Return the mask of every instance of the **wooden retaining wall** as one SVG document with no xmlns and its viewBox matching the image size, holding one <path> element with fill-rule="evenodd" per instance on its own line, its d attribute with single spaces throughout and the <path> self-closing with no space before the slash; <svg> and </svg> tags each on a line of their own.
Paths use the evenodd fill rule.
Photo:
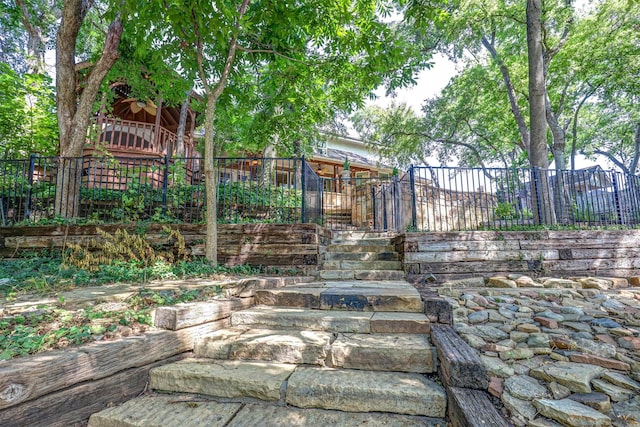
<svg viewBox="0 0 640 427">
<path fill-rule="evenodd" d="M 425 233 L 408 233 L 395 238 L 396 249 L 402 256 L 404 269 L 410 281 L 424 281 L 427 274 L 432 274 L 438 282 L 454 279 L 473 277 L 485 277 L 515 273 L 527 274 L 534 277 L 547 276 L 589 276 L 628 277 L 640 275 L 640 230 L 584 230 L 580 231 L 563 231 L 497 232 L 489 231 Z"/>
<path fill-rule="evenodd" d="M 294 224 L 290 225 L 272 224 L 220 224 L 218 228 L 218 259 L 220 263 L 231 266 L 248 264 L 254 266 L 272 266 L 284 269 L 295 269 L 306 274 L 313 274 L 317 271 L 323 247 L 330 243 L 330 232 L 315 224 Z M 142 233 L 151 244 L 160 244 L 166 240 L 161 223 L 147 226 L 123 225 L 15 227 L 0 228 L 0 257 L 14 257 L 25 251 L 36 251 L 50 249 L 61 249 L 68 243 L 85 244 L 99 238 L 97 230 L 100 229 L 111 234 L 122 227 L 132 233 Z M 178 230 L 184 236 L 188 251 L 194 255 L 204 255 L 204 241 L 207 225 L 182 224 L 169 226 Z"/>
</svg>

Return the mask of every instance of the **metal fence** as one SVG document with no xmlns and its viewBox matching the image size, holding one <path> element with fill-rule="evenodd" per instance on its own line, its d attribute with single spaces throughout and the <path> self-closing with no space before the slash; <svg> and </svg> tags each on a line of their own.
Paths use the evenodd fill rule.
<svg viewBox="0 0 640 427">
<path fill-rule="evenodd" d="M 28 159 L 0 161 L 0 225 L 5 226 L 27 220 L 34 221 L 56 218 L 55 202 L 60 193 L 56 191 L 67 180 L 73 189 L 65 196 L 62 210 L 58 207 L 58 213 L 70 213 L 79 219 L 112 222 L 148 220 L 187 222 L 191 223 L 205 221 L 205 186 L 201 158 L 166 158 L 90 157 L 63 159 L 32 156 Z M 303 221 L 301 173 L 305 160 L 292 158 L 216 158 L 215 162 L 218 170 L 218 222 L 247 222 L 295 223 Z"/>
<path fill-rule="evenodd" d="M 363 229 L 381 231 L 452 231 L 525 227 L 541 224 L 563 227 L 637 226 L 640 222 L 640 177 L 604 170 L 598 167 L 574 171 L 527 169 L 486 169 L 437 167 L 412 167 L 402 177 L 352 178 L 322 178 L 301 158 L 216 158 L 215 163 L 218 173 L 218 221 L 230 223 L 266 222 L 275 223 L 314 222 L 332 229 Z M 200 223 L 205 219 L 205 188 L 201 158 L 145 158 L 89 157 L 65 159 L 32 156 L 22 160 L 0 160 L 0 225 L 7 226 L 22 222 L 56 218 L 56 213 L 92 221 L 114 222 L 148 220 Z M 71 187 L 68 195 L 59 191 L 66 180 Z"/>
<path fill-rule="evenodd" d="M 598 167 L 572 171 L 563 171 L 532 169 L 490 169 L 427 167 L 412 167 L 408 175 L 409 187 L 413 189 L 409 196 L 403 193 L 402 204 L 406 211 L 411 208 L 410 221 L 408 215 L 403 216 L 403 227 L 420 231 L 451 231 L 523 227 L 541 224 L 550 226 L 588 228 L 606 226 L 635 226 L 640 223 L 640 177 L 604 170 Z"/>
</svg>

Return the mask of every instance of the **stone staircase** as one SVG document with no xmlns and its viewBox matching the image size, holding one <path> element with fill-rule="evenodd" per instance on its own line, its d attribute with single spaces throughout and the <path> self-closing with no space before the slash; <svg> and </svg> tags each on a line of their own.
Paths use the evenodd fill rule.
<svg viewBox="0 0 640 427">
<path fill-rule="evenodd" d="M 333 236 L 331 244 L 327 246 L 322 269 L 319 273 L 320 279 L 331 280 L 404 280 L 405 276 L 399 256 L 392 244 L 392 240 L 397 233 L 384 233 L 361 231 L 333 231 Z"/>
<path fill-rule="evenodd" d="M 194 350 L 196 357 L 155 368 L 150 372 L 149 387 L 158 394 L 138 398 L 95 414 L 89 420 L 89 427 L 144 426 L 372 426 L 445 426 L 446 395 L 444 389 L 430 378 L 436 371 L 436 353 L 430 342 L 430 322 L 425 314 L 421 297 L 411 285 L 402 281 L 353 281 L 323 282 L 254 291 L 257 306 L 231 314 L 231 328 L 218 331 L 198 341 Z"/>
</svg>

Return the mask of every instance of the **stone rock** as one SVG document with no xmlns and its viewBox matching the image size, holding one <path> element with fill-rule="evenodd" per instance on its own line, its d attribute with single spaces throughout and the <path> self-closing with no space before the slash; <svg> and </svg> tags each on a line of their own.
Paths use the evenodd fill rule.
<svg viewBox="0 0 640 427">
<path fill-rule="evenodd" d="M 532 350 L 528 348 L 516 348 L 514 349 L 502 352 L 501 351 L 499 355 L 501 360 L 515 360 L 528 359 L 533 358 L 534 354 Z"/>
<path fill-rule="evenodd" d="M 632 337 L 628 336 L 626 337 L 622 337 L 618 339 L 618 343 L 620 347 L 630 350 L 634 350 L 636 351 L 640 350 L 640 337 Z"/>
<path fill-rule="evenodd" d="M 511 350 L 511 349 L 515 348 L 515 345 L 502 345 L 498 343 L 490 343 L 485 345 L 480 349 L 485 352 L 499 353 L 505 351 Z"/>
<path fill-rule="evenodd" d="M 613 314 L 617 314 L 622 311 L 625 310 L 626 306 L 622 303 L 614 299 L 608 299 L 603 302 L 601 306 L 611 313 Z"/>
<path fill-rule="evenodd" d="M 489 380 L 489 383 L 487 391 L 492 395 L 499 398 L 502 396 L 504 389 L 504 382 L 503 378 L 495 377 L 491 376 Z"/>
<path fill-rule="evenodd" d="M 528 347 L 550 347 L 550 339 L 548 334 L 542 333 L 531 333 L 528 338 L 527 343 Z"/>
<path fill-rule="evenodd" d="M 488 311 L 489 321 L 492 322 L 499 322 L 503 323 L 506 322 L 514 317 L 513 314 L 511 318 L 508 318 L 499 313 L 498 311 L 494 310 L 486 310 Z"/>
<path fill-rule="evenodd" d="M 633 287 L 640 287 L 640 276 L 633 276 L 629 277 L 629 284 Z"/>
<path fill-rule="evenodd" d="M 552 348 L 554 348 L 562 350 L 567 350 L 574 349 L 575 347 L 575 343 L 567 338 L 562 336 L 550 336 L 550 344 Z"/>
<path fill-rule="evenodd" d="M 515 317 L 515 311 L 509 309 L 505 307 L 499 307 L 498 312 L 501 315 L 507 319 L 514 319 Z"/>
<path fill-rule="evenodd" d="M 613 424 L 617 427 L 640 427 L 640 396 L 636 396 L 628 401 L 616 403 L 613 406 L 613 412 L 617 417 Z"/>
<path fill-rule="evenodd" d="M 514 397 L 523 400 L 530 401 L 548 396 L 548 392 L 546 388 L 538 383 L 534 378 L 523 375 L 519 375 L 515 376 L 511 376 L 504 381 L 505 390 L 510 393 Z"/>
<path fill-rule="evenodd" d="M 480 357 L 486 367 L 489 374 L 498 377 L 507 378 L 514 375 L 514 370 L 506 363 L 500 359 L 495 357 L 489 357 L 485 355 L 480 355 Z"/>
<path fill-rule="evenodd" d="M 546 310 L 541 312 L 537 313 L 537 316 L 543 317 L 555 320 L 559 322 L 562 322 L 566 319 L 563 315 Z"/>
<path fill-rule="evenodd" d="M 518 287 L 515 281 L 507 278 L 499 276 L 495 276 L 488 279 L 486 285 L 486 286 L 494 288 L 516 288 Z"/>
<path fill-rule="evenodd" d="M 570 399 L 555 400 L 543 399 L 539 399 L 532 402 L 536 409 L 544 416 L 555 420 L 564 425 L 575 427 L 607 427 L 611 426 L 611 419 L 607 416 L 587 406 Z"/>
<path fill-rule="evenodd" d="M 575 331 L 584 332 L 591 332 L 592 330 L 591 326 L 588 324 L 583 323 L 579 322 L 570 321 L 566 321 L 562 323 L 563 328 L 564 327 L 569 328 Z"/>
<path fill-rule="evenodd" d="M 540 332 L 540 328 L 532 324 L 526 323 L 524 323 L 517 326 L 516 329 L 521 332 L 530 333 L 538 333 Z"/>
<path fill-rule="evenodd" d="M 527 276 L 522 276 L 516 279 L 515 278 L 516 285 L 519 287 L 542 287 L 543 285 L 534 281 L 531 277 Z"/>
<path fill-rule="evenodd" d="M 621 387 L 640 393 L 640 382 L 638 382 L 625 375 L 615 372 L 607 372 L 602 375 L 601 379 L 608 381 L 613 384 L 617 386 Z"/>
<path fill-rule="evenodd" d="M 472 324 L 484 323 L 488 321 L 489 317 L 489 314 L 487 310 L 483 310 L 471 313 L 467 316 L 467 318 L 469 323 Z"/>
<path fill-rule="evenodd" d="M 616 336 L 632 336 L 633 332 L 623 327 L 616 327 L 608 330 L 609 333 Z"/>
<path fill-rule="evenodd" d="M 473 327 L 474 331 L 474 334 L 480 337 L 489 342 L 497 342 L 501 340 L 509 338 L 509 335 L 503 331 L 493 326 L 487 325 L 478 325 Z"/>
<path fill-rule="evenodd" d="M 582 289 L 589 289 L 608 290 L 613 286 L 613 282 L 609 280 L 599 278 L 589 277 L 585 278 L 577 279 L 578 282 L 582 284 Z"/>
<path fill-rule="evenodd" d="M 596 355 L 601 357 L 610 358 L 614 357 L 616 353 L 616 347 L 609 344 L 597 342 L 592 340 L 578 338 L 574 340 L 577 349 L 582 352 L 589 354 Z"/>
<path fill-rule="evenodd" d="M 535 408 L 532 403 L 528 401 L 515 398 L 511 394 L 506 391 L 504 391 L 501 399 L 506 408 L 512 413 L 514 413 L 522 417 L 527 420 L 531 420 L 535 418 L 537 412 Z"/>
<path fill-rule="evenodd" d="M 549 278 L 542 282 L 545 288 L 560 288 L 577 289 L 581 287 L 581 284 L 572 280 L 564 279 L 553 278 Z"/>
<path fill-rule="evenodd" d="M 596 410 L 604 413 L 608 413 L 612 408 L 611 402 L 610 398 L 606 394 L 598 392 L 594 392 L 590 393 L 576 393 L 569 396 L 569 399 L 576 401 L 592 408 Z"/>
<path fill-rule="evenodd" d="M 570 390 L 566 387 L 554 381 L 553 381 L 548 384 L 549 389 L 551 392 L 553 398 L 557 400 L 563 399 L 567 397 L 571 394 L 571 390 Z"/>
<path fill-rule="evenodd" d="M 558 327 L 558 322 L 555 320 L 540 316 L 537 316 L 533 318 L 536 321 L 542 326 L 551 329 L 557 329 Z"/>
<path fill-rule="evenodd" d="M 472 334 L 461 334 L 461 338 L 468 344 L 473 348 L 477 349 L 481 348 L 487 344 L 485 340 L 482 338 L 476 335 Z"/>
<path fill-rule="evenodd" d="M 594 340 L 594 336 L 591 333 L 587 332 L 577 332 L 570 335 L 573 340 L 577 340 L 580 339 L 593 341 Z"/>
<path fill-rule="evenodd" d="M 591 324 L 595 326 L 611 329 L 616 328 L 621 328 L 620 324 L 608 318 L 599 318 L 591 321 Z"/>
<path fill-rule="evenodd" d="M 600 377 L 606 370 L 597 366 L 567 362 L 557 362 L 552 364 L 548 364 L 531 370 L 530 375 L 535 378 L 550 382 L 554 381 L 565 386 L 574 392 L 583 393 L 588 393 L 592 391 L 591 386 L 591 380 Z"/>
<path fill-rule="evenodd" d="M 526 342 L 528 339 L 529 334 L 525 332 L 516 331 L 512 331 L 510 334 L 510 339 L 515 342 L 517 343 Z"/>
<path fill-rule="evenodd" d="M 603 367 L 603 368 L 620 370 L 623 371 L 630 371 L 630 366 L 628 363 L 620 361 L 614 359 L 610 359 L 597 356 L 578 353 L 574 353 L 569 356 L 569 358 L 572 362 L 579 363 L 584 363 Z"/>
<path fill-rule="evenodd" d="M 594 389 L 604 393 L 610 397 L 612 401 L 617 402 L 623 401 L 633 397 L 636 393 L 630 390 L 625 388 L 619 387 L 607 381 L 602 380 L 598 379 L 593 379 L 591 383 Z"/>
<path fill-rule="evenodd" d="M 613 338 L 608 334 L 596 334 L 594 337 L 595 340 L 609 344 L 613 345 L 617 345 L 616 340 Z"/>
</svg>

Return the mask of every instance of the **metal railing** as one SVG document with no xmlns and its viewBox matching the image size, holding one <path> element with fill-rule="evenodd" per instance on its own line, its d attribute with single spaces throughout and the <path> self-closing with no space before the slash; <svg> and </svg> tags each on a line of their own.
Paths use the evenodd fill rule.
<svg viewBox="0 0 640 427">
<path fill-rule="evenodd" d="M 74 218 L 108 222 L 151 220 L 185 222 L 202 222 L 205 218 L 205 189 L 204 176 L 199 158 L 172 158 L 87 157 L 62 159 L 31 156 L 29 159 L 0 161 L 0 225 L 7 226 L 27 220 L 34 221 L 56 218 L 55 202 L 62 195 L 56 191 L 68 179 L 72 188 L 58 212 L 65 213 L 72 212 Z M 254 222 L 295 223 L 303 220 L 302 185 L 299 171 L 304 167 L 303 159 L 287 158 L 216 158 L 215 162 L 218 170 L 218 222 Z"/>
<path fill-rule="evenodd" d="M 332 229 L 364 229 L 380 231 L 451 231 L 518 228 L 540 225 L 586 228 L 609 226 L 636 227 L 640 222 L 640 177 L 594 168 L 572 171 L 529 169 L 486 169 L 412 166 L 402 177 L 320 178 L 303 158 L 216 158 L 215 163 L 218 173 L 218 222 L 229 223 L 265 222 L 276 223 L 314 222 Z M 22 222 L 56 218 L 56 213 L 91 221 L 115 222 L 149 220 L 195 223 L 205 220 L 205 186 L 201 158 L 138 157 L 103 157 L 93 156 L 65 159 L 32 156 L 22 160 L 0 160 L 0 225 L 7 226 Z M 58 190 L 65 182 L 73 189 L 66 194 Z"/>
<path fill-rule="evenodd" d="M 403 194 L 402 203 L 406 209 L 412 208 L 411 222 L 403 216 L 403 228 L 421 231 L 453 231 L 487 229 L 501 229 L 539 225 L 586 228 L 606 226 L 635 226 L 640 223 L 640 177 L 594 168 L 571 171 L 562 171 L 535 169 L 490 169 L 427 167 L 412 167 L 408 173 L 412 195 Z"/>
</svg>

